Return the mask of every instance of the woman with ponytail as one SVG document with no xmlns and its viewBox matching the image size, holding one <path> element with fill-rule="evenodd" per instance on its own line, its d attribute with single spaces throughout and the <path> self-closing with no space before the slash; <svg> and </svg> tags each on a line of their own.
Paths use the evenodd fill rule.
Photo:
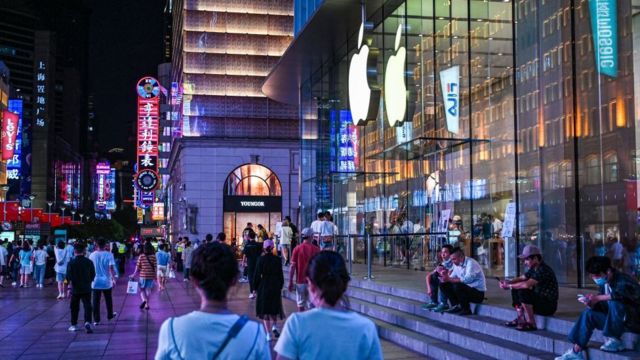
<svg viewBox="0 0 640 360">
<path fill-rule="evenodd" d="M 338 253 L 330 251 L 322 251 L 312 258 L 307 269 L 307 283 L 311 301 L 316 308 L 308 311 L 292 314 L 286 321 L 282 334 L 274 349 L 280 359 L 302 360 L 309 359 L 382 359 L 382 352 L 376 328 L 373 322 L 354 312 L 349 310 L 347 300 L 344 295 L 350 279 L 343 258 Z"/>
</svg>

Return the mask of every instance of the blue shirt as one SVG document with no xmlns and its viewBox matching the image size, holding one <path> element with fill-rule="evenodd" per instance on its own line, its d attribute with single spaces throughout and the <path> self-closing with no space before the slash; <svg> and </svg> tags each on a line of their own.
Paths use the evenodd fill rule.
<svg viewBox="0 0 640 360">
<path fill-rule="evenodd" d="M 31 264 L 31 262 L 32 250 L 24 251 L 26 250 L 20 250 L 19 254 L 21 266 L 30 266 Z"/>
<path fill-rule="evenodd" d="M 90 254 L 89 259 L 93 262 L 95 269 L 95 277 L 92 283 L 92 289 L 108 289 L 112 288 L 112 280 L 111 273 L 108 268 L 112 265 L 115 269 L 115 262 L 113 254 L 107 251 L 97 251 Z"/>
<path fill-rule="evenodd" d="M 170 256 L 169 255 L 167 252 L 161 250 L 157 252 L 156 257 L 158 264 L 158 266 L 167 266 L 169 261 Z"/>
</svg>

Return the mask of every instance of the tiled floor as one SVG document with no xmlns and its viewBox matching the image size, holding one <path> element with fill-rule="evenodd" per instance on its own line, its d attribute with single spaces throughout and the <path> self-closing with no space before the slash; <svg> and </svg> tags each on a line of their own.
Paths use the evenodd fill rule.
<svg viewBox="0 0 640 360">
<path fill-rule="evenodd" d="M 181 281 L 173 280 L 169 285 L 167 291 L 160 293 L 154 290 L 150 303 L 150 311 L 141 311 L 138 307 L 140 301 L 138 296 L 126 295 L 126 279 L 121 278 L 115 288 L 113 297 L 115 310 L 119 315 L 115 321 L 106 322 L 106 312 L 103 301 L 102 310 L 103 324 L 95 328 L 93 335 L 82 332 L 70 333 L 67 329 L 69 325 L 69 301 L 56 301 L 57 290 L 53 287 L 17 289 L 9 287 L 0 288 L 0 359 L 6 360 L 21 359 L 47 360 L 52 359 L 108 359 L 127 360 L 152 359 L 155 353 L 159 327 L 166 318 L 190 312 L 199 306 L 199 299 L 192 288 L 187 286 Z M 231 291 L 229 306 L 233 312 L 254 315 L 254 302 L 248 299 L 248 284 L 242 284 Z M 417 359 L 423 357 L 383 340 L 383 350 L 386 359 Z M 286 313 L 295 312 L 295 303 L 283 299 Z M 80 317 L 81 322 L 84 315 L 81 308 Z"/>
</svg>

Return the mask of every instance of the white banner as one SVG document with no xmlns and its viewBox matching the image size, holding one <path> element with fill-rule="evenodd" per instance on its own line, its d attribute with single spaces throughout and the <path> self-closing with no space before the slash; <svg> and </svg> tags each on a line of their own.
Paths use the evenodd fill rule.
<svg viewBox="0 0 640 360">
<path fill-rule="evenodd" d="M 440 71 L 440 76 L 441 88 L 446 118 L 447 128 L 448 131 L 456 134 L 459 132 L 459 117 L 460 101 L 459 92 L 460 88 L 459 77 L 459 66 L 456 66 Z"/>
<path fill-rule="evenodd" d="M 515 225 L 516 207 L 515 202 L 511 202 L 506 205 L 503 226 L 501 235 L 502 239 L 513 236 L 513 230 Z"/>
</svg>

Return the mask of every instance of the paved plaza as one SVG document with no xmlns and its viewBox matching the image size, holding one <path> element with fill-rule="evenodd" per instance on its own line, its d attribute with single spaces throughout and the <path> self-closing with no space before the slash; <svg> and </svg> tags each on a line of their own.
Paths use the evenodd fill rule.
<svg viewBox="0 0 640 360">
<path fill-rule="evenodd" d="M 41 289 L 33 287 L 24 289 L 7 287 L 0 289 L 0 359 L 7 360 L 18 359 L 22 360 L 33 359 L 43 360 L 54 359 L 117 359 L 121 360 L 152 359 L 157 347 L 157 334 L 162 323 L 167 317 L 185 314 L 199 307 L 199 299 L 193 288 L 181 281 L 181 274 L 177 274 L 180 279 L 171 281 L 164 292 L 154 291 L 150 303 L 150 310 L 144 311 L 138 308 L 140 301 L 138 296 L 126 295 L 126 278 L 120 278 L 114 291 L 114 310 L 119 314 L 114 321 L 106 322 L 106 312 L 103 300 L 102 307 L 103 324 L 96 327 L 93 334 L 87 334 L 83 331 L 73 333 L 68 331 L 70 314 L 68 300 L 56 301 L 57 289 L 52 286 Z M 232 311 L 249 315 L 255 317 L 254 301 L 248 299 L 248 284 L 241 284 L 230 292 L 229 306 Z M 424 357 L 383 340 L 384 359 L 416 359 Z M 283 299 L 286 314 L 295 312 L 295 305 L 292 301 Z M 81 308 L 80 322 L 83 318 L 83 312 Z"/>
</svg>

